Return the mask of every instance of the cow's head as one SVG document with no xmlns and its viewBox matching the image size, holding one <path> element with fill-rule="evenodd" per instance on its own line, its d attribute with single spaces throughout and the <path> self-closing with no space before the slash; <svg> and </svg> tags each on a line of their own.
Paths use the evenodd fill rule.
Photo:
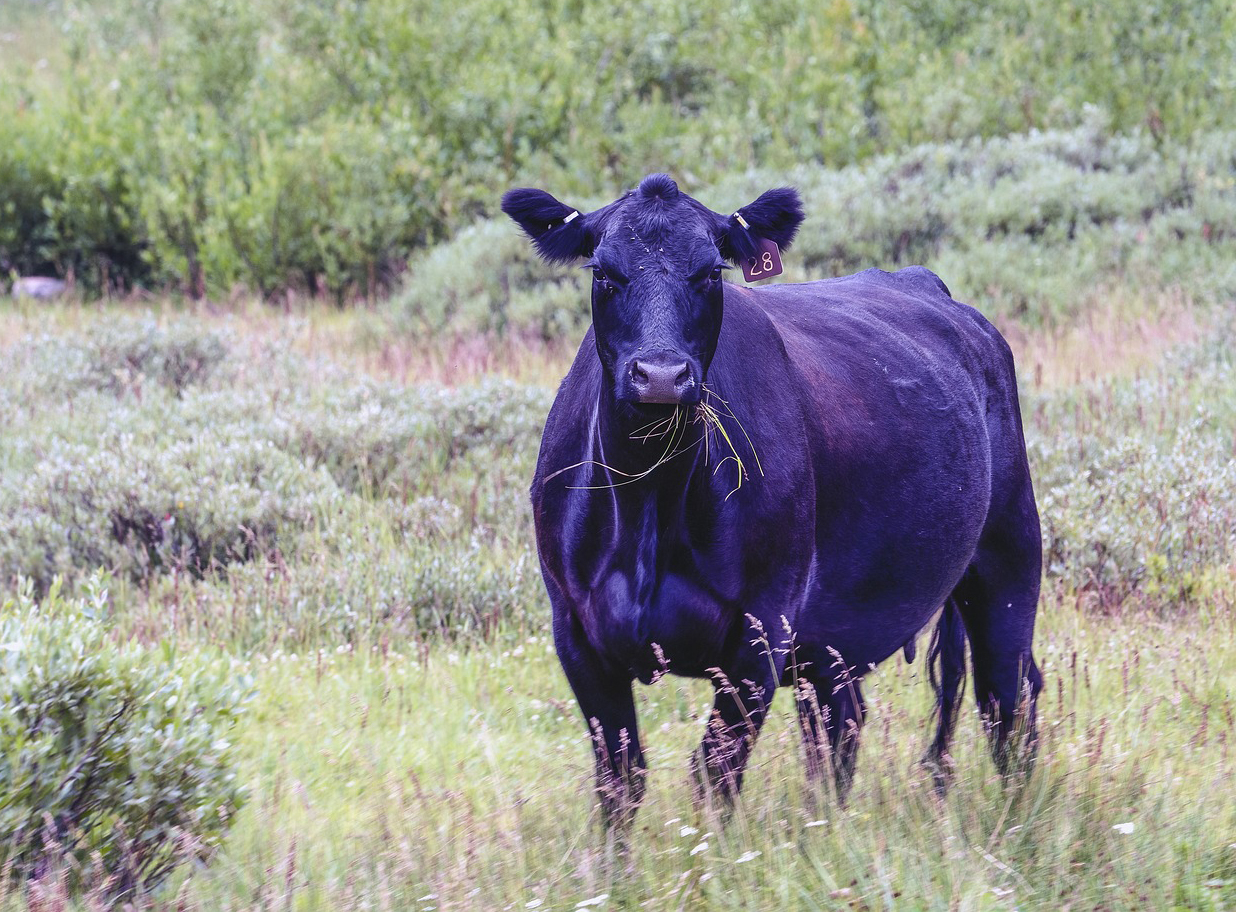
<svg viewBox="0 0 1236 912">
<path fill-rule="evenodd" d="M 723 313 L 722 274 L 726 261 L 736 264 L 755 255 L 759 238 L 770 239 L 783 249 L 790 244 L 804 215 L 797 192 L 788 188 L 770 190 L 729 217 L 714 212 L 680 191 L 670 177 L 655 173 L 615 202 L 591 213 L 581 213 L 538 188 L 507 191 L 501 209 L 523 228 L 545 260 L 562 263 L 585 257 L 592 272 L 592 315 L 598 353 L 616 400 L 629 404 L 697 404 L 717 344 Z"/>
</svg>

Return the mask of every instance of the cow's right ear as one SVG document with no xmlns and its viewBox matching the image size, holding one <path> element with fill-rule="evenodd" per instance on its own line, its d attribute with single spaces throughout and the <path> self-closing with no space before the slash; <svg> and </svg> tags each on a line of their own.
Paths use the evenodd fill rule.
<svg viewBox="0 0 1236 912">
<path fill-rule="evenodd" d="M 503 195 L 501 209 L 519 225 L 533 242 L 540 256 L 549 262 L 568 263 L 582 257 L 590 257 L 597 243 L 588 228 L 586 216 L 578 211 L 565 205 L 543 190 L 526 188 L 510 190 Z"/>
</svg>

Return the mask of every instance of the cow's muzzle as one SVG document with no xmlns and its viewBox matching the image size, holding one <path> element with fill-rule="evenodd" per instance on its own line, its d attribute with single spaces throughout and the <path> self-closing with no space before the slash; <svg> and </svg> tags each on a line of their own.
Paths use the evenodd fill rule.
<svg viewBox="0 0 1236 912">
<path fill-rule="evenodd" d="M 631 391 L 634 399 L 641 403 L 654 404 L 693 404 L 699 401 L 700 391 L 696 373 L 691 364 L 687 361 L 671 357 L 634 358 L 630 363 L 628 374 Z"/>
</svg>

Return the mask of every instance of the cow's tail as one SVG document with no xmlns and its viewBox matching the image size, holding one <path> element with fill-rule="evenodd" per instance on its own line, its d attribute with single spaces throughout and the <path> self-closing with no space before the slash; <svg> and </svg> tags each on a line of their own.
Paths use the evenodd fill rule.
<svg viewBox="0 0 1236 912">
<path fill-rule="evenodd" d="M 947 751 L 955 726 L 963 694 L 966 674 L 965 657 L 967 635 L 955 597 L 950 596 L 944 606 L 932 638 L 927 661 L 929 678 L 936 697 L 939 714 L 939 725 L 936 737 L 925 759 L 935 772 L 937 790 L 942 792 L 947 784 Z"/>
</svg>

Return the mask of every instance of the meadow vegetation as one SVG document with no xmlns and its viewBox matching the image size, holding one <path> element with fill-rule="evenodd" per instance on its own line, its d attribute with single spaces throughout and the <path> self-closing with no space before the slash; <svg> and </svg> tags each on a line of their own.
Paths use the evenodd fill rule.
<svg viewBox="0 0 1236 912">
<path fill-rule="evenodd" d="M 389 0 L 118 0 L 15 0 L 0 15 L 0 270 L 70 272 L 90 292 L 146 287 L 223 297 L 239 287 L 266 297 L 293 291 L 350 300 L 392 286 L 410 254 L 494 212 L 500 188 L 532 183 L 587 197 L 614 194 L 654 169 L 672 172 L 693 193 L 753 170 L 834 169 L 926 144 L 943 148 L 918 177 L 885 163 L 898 186 L 889 198 L 914 208 L 899 254 L 911 255 L 952 226 L 922 198 L 972 139 L 1075 130 L 1099 118 L 1106 136 L 1122 138 L 1106 155 L 1084 152 L 1072 175 L 1051 164 L 1052 140 L 991 155 L 992 174 L 976 162 L 972 193 L 1010 167 L 1012 190 L 969 212 L 1009 238 L 1000 258 L 1021 257 L 1027 232 L 1051 231 L 1062 203 L 1061 231 L 1081 231 L 1080 258 L 1095 257 L 1092 223 L 1163 211 L 1145 198 L 1166 191 L 1171 208 L 1196 185 L 1204 197 L 1216 155 L 1229 155 L 1217 173 L 1230 192 L 1229 101 L 1236 89 L 1236 10 L 1204 0 L 1047 3 L 887 0 L 877 2 L 772 0 L 703 7 L 691 0 L 580 3 L 576 0 Z M 849 171 L 824 182 L 821 201 L 843 204 L 887 183 L 878 167 L 851 193 Z M 834 269 L 869 249 L 840 249 L 826 230 L 806 267 Z M 863 233 L 886 216 L 869 200 L 853 219 Z M 1051 198 L 1022 212 L 1028 173 Z M 1130 166 L 1155 172 L 1130 183 L 1121 179 Z M 839 223 L 852 213 L 824 208 L 820 216 Z M 1202 227 L 1187 220 L 1176 228 L 1189 235 Z M 1230 235 L 1230 195 L 1222 219 Z"/>
<path fill-rule="evenodd" d="M 1077 128 L 990 139 L 923 144 L 835 170 L 803 165 L 750 170 L 700 191 L 700 201 L 722 212 L 734 211 L 770 187 L 789 183 L 800 190 L 808 214 L 786 264 L 787 280 L 800 281 L 847 274 L 871 266 L 892 270 L 911 264 L 930 263 L 959 299 L 980 301 L 988 316 L 1030 326 L 1071 325 L 1111 298 L 1115 287 L 1125 310 L 1135 310 L 1134 299 L 1185 288 L 1198 303 L 1228 301 L 1236 294 L 1236 133 L 1211 133 L 1190 149 L 1160 150 L 1150 136 L 1112 136 L 1108 117 L 1091 108 Z M 447 241 L 413 257 L 394 303 L 400 326 L 411 332 L 506 332 L 517 326 L 549 338 L 579 332 L 588 322 L 588 276 L 541 265 L 530 245 L 501 218 L 476 222 Z M 593 199 L 575 200 L 552 185 L 549 189 L 585 210 Z"/>
<path fill-rule="evenodd" d="M 639 3 L 238 0 L 21 1 L 0 6 L 0 270 L 73 275 L 76 292 L 52 306 L 0 298 L 0 910 L 41 909 L 313 910 L 676 909 L 1229 909 L 1236 906 L 1236 800 L 1229 784 L 1236 725 L 1236 143 L 1222 102 L 1236 90 L 1236 13 L 1220 4 L 892 2 Z M 667 677 L 636 692 L 651 767 L 649 799 L 625 848 L 599 830 L 587 733 L 555 660 L 526 494 L 545 413 L 590 316 L 581 275 L 541 265 L 514 226 L 492 216 L 506 186 L 535 183 L 586 209 L 657 168 L 722 212 L 787 182 L 801 188 L 809 218 L 786 261 L 788 281 L 923 262 L 996 322 L 1014 347 L 1046 556 L 1036 651 L 1045 676 L 1040 760 L 1030 782 L 1001 783 L 987 757 L 977 713 L 967 710 L 954 751 L 958 781 L 942 802 L 917 762 L 928 741 L 931 694 L 923 662 L 891 661 L 868 679 L 869 722 L 849 805 L 808 793 L 789 695 L 778 697 L 732 819 L 692 805 L 687 767 L 711 704 L 708 684 Z"/>
<path fill-rule="evenodd" d="M 8 586 L 31 587 L 4 611 L 20 617 L 38 599 L 92 598 L 113 639 L 158 665 L 172 649 L 178 669 L 231 656 L 225 695 L 250 687 L 254 696 L 220 733 L 246 800 L 208 868 L 137 896 L 139 904 L 187 903 L 190 908 L 565 908 L 607 894 L 597 907 L 712 908 L 878 908 L 902 899 L 915 908 L 1062 906 L 1224 908 L 1236 898 L 1236 805 L 1220 785 L 1231 762 L 1236 590 L 1236 379 L 1231 354 L 1236 328 L 1218 311 L 1161 302 L 1159 320 L 1126 321 L 1107 351 L 1106 370 L 1070 377 L 1059 334 L 1030 328 L 1011 334 L 1023 365 L 1023 404 L 1048 556 L 1038 649 L 1049 681 L 1043 761 L 1025 790 L 1003 790 L 985 756 L 977 720 L 970 716 L 956 754 L 960 780 L 948 802 L 936 803 L 914 761 L 924 747 L 930 700 L 923 667 L 893 663 L 873 678 L 872 715 L 854 797 L 846 810 L 806 795 L 788 699 L 759 749 L 741 813 L 727 825 L 690 805 L 686 758 L 708 710 L 707 685 L 667 680 L 641 691 L 641 714 L 653 748 L 652 796 L 628 856 L 597 835 L 586 737 L 552 653 L 525 491 L 552 385 L 479 376 L 462 385 L 405 383 L 371 360 L 372 315 L 285 323 L 168 309 L 138 317 L 109 306 L 72 308 L 50 334 L 35 308 L 8 309 L 3 337 L 0 544 Z M 48 897 L 71 894 L 69 875 L 37 881 Z M 100 877 L 79 902 L 105 902 L 109 881 Z M 9 904 L 31 894 L 11 879 Z"/>
<path fill-rule="evenodd" d="M 59 882 L 71 888 L 86 886 L 104 898 L 138 894 L 154 889 L 181 863 L 207 860 L 217 850 L 246 794 L 233 766 L 229 734 L 247 696 L 243 675 L 234 674 L 233 662 L 195 649 L 179 656 L 170 642 L 157 658 L 138 643 L 119 644 L 110 634 L 108 594 L 98 575 L 85 582 L 81 599 L 63 600 L 56 585 L 36 601 L 27 582 L 0 613 L 0 692 L 5 700 L 0 719 L 0 861 L 8 879 Z"/>
</svg>

